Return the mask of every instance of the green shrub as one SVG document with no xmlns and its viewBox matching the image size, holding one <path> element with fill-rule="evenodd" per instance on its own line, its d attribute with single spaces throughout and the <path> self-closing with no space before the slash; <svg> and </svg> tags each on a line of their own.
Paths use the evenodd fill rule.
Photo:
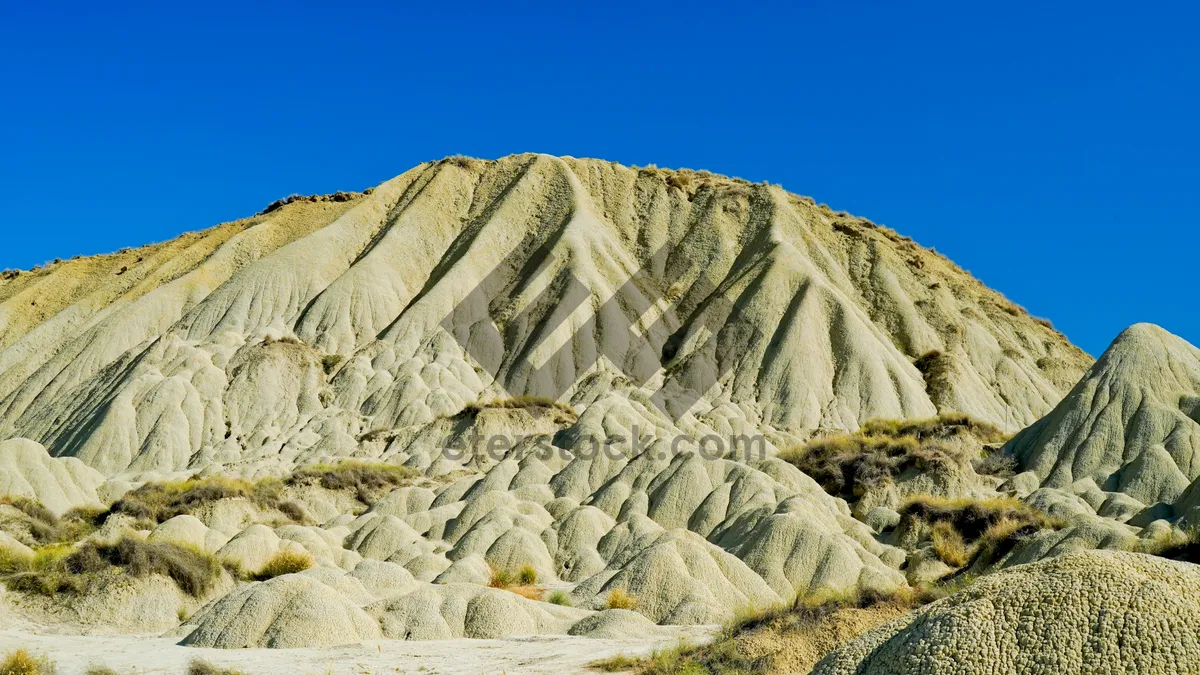
<svg viewBox="0 0 1200 675">
<path fill-rule="evenodd" d="M 546 600 L 548 603 L 566 607 L 570 607 L 571 603 L 568 594 L 563 591 L 554 591 L 549 594 Z"/>
<path fill-rule="evenodd" d="M 309 555 L 289 550 L 280 550 L 253 576 L 254 580 L 262 581 L 286 574 L 298 573 L 313 567 L 313 559 Z"/>
</svg>

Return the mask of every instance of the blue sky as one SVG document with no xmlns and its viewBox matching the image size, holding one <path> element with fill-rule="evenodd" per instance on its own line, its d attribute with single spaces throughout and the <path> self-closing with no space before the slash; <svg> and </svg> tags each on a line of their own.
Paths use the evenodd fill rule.
<svg viewBox="0 0 1200 675">
<path fill-rule="evenodd" d="M 340 3 L 333 9 L 309 3 L 8 3 L 0 4 L 0 267 L 27 267 L 57 257 L 103 252 L 154 241 L 254 213 L 279 196 L 372 186 L 422 161 L 458 153 L 489 158 L 526 151 L 599 157 L 631 164 L 700 168 L 772 183 L 886 225 L 937 249 L 1035 314 L 1049 318 L 1077 344 L 1097 355 L 1126 324 L 1149 320 L 1200 344 L 1196 262 L 1200 241 L 1195 200 L 1200 177 L 1200 48 L 1195 37 L 1200 11 L 1184 3 L 1063 2 L 1059 3 L 814 3 L 767 4 L 573 3 L 497 5 L 492 3 Z"/>
</svg>

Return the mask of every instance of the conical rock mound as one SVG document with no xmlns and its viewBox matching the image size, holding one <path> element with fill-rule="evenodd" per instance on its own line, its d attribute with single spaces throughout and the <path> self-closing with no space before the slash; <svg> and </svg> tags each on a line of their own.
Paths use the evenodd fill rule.
<svg viewBox="0 0 1200 675">
<path fill-rule="evenodd" d="M 1146 504 L 1175 501 L 1200 474 L 1200 350 L 1156 325 L 1138 323 L 1122 332 L 1081 381 L 1051 413 L 1014 437 L 1005 448 L 1028 470 L 1036 473 L 1046 487 L 1064 487 L 1088 478 L 1106 492 L 1122 492 Z"/>
</svg>

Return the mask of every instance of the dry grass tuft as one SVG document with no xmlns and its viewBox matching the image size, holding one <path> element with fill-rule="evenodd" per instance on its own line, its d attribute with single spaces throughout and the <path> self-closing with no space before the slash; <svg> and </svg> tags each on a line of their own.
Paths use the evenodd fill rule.
<svg viewBox="0 0 1200 675">
<path fill-rule="evenodd" d="M 621 609 L 632 610 L 636 609 L 637 603 L 637 598 L 630 594 L 624 589 L 617 588 L 610 591 L 606 598 L 606 607 L 609 609 Z"/>
<path fill-rule="evenodd" d="M 243 675 L 240 671 L 233 669 L 220 667 L 202 659 L 196 658 L 191 661 L 188 666 L 187 675 Z"/>
<path fill-rule="evenodd" d="M 0 663 L 0 675 L 55 675 L 56 669 L 54 662 L 45 657 L 36 657 L 24 649 L 18 649 L 8 653 Z"/>
<path fill-rule="evenodd" d="M 255 581 L 263 581 L 283 575 L 302 572 L 313 567 L 314 561 L 310 555 L 290 550 L 281 550 L 272 556 L 264 566 L 252 576 Z"/>
<path fill-rule="evenodd" d="M 503 589 L 521 596 L 527 599 L 537 601 L 542 601 L 544 594 L 544 590 L 535 586 L 529 586 L 524 585 L 520 586 L 511 586 Z"/>
<path fill-rule="evenodd" d="M 950 567 L 963 568 L 976 563 L 988 564 L 1002 557 L 1021 541 L 1041 531 L 1061 529 L 1065 524 L 1023 502 L 1009 498 L 975 499 L 948 499 L 926 496 L 919 496 L 908 501 L 901 509 L 902 527 L 923 523 L 929 525 L 934 553 Z"/>
<path fill-rule="evenodd" d="M 497 588 L 506 589 L 513 585 L 514 581 L 512 574 L 506 570 L 493 570 L 488 585 L 493 588 Z"/>
<path fill-rule="evenodd" d="M 970 555 L 967 545 L 959 531 L 950 523 L 945 521 L 941 521 L 934 524 L 931 536 L 933 551 L 941 561 L 954 568 L 960 568 L 966 566 L 970 561 Z"/>
<path fill-rule="evenodd" d="M 101 664 L 94 664 L 89 666 L 86 672 L 86 675 L 119 675 L 116 670 L 108 666 Z"/>
</svg>

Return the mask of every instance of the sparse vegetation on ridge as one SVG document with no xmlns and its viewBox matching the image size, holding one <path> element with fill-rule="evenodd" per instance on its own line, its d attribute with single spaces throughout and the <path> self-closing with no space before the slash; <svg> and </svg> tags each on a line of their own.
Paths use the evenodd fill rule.
<svg viewBox="0 0 1200 675">
<path fill-rule="evenodd" d="M 26 545 L 40 545 L 76 542 L 96 530 L 96 522 L 103 509 L 95 508 L 78 508 L 70 510 L 61 517 L 56 515 L 37 501 L 22 497 L 0 497 L 0 505 L 9 505 L 21 513 L 20 521 L 6 525 L 18 539 L 27 538 Z"/>
<path fill-rule="evenodd" d="M 113 515 L 121 514 L 152 524 L 159 524 L 176 516 L 193 513 L 204 504 L 232 498 L 245 499 L 264 509 L 273 509 L 294 515 L 303 512 L 298 506 L 285 505 L 286 501 L 282 496 L 282 482 L 275 479 L 266 479 L 254 482 L 237 479 L 220 477 L 149 483 L 127 493 L 111 506 L 107 512 L 100 517 L 101 521 Z"/>
<path fill-rule="evenodd" d="M 303 467 L 295 471 L 286 480 L 287 485 L 318 485 L 324 489 L 352 491 L 360 502 L 370 503 L 392 488 L 398 487 L 422 475 L 417 470 L 410 467 L 380 462 L 371 462 L 356 460 L 345 460 L 335 463 L 323 463 Z"/>
<path fill-rule="evenodd" d="M 17 559 L 11 556 L 3 564 L 4 571 L 3 582 L 11 590 L 52 596 L 61 593 L 82 593 L 104 573 L 114 569 L 134 578 L 157 574 L 171 578 L 182 591 L 195 597 L 201 597 L 209 592 L 221 575 L 221 566 L 214 556 L 196 548 L 170 542 L 147 542 L 132 536 L 126 536 L 111 544 L 89 541 L 75 548 L 67 546 L 53 546 L 37 550 L 32 557 Z"/>
<path fill-rule="evenodd" d="M 926 496 L 919 496 L 908 501 L 900 510 L 901 516 L 908 519 L 907 527 L 924 526 L 930 527 L 930 537 L 934 552 L 942 562 L 954 568 L 968 567 L 976 562 L 989 563 L 1002 557 L 1017 543 L 1043 530 L 1061 529 L 1065 524 L 1018 500 L 1007 498 L 976 499 L 972 498 L 948 499 Z M 901 527 L 907 526 L 902 519 Z"/>
<path fill-rule="evenodd" d="M 973 459 L 952 442 L 968 436 L 979 442 L 994 442 L 1007 437 L 993 425 L 959 414 L 949 414 L 929 419 L 899 421 L 895 420 L 869 420 L 856 433 L 827 436 L 781 452 L 779 458 L 789 462 L 814 479 L 830 494 L 852 500 L 862 495 L 867 489 L 891 480 L 908 470 L 927 471 L 942 471 L 964 466 Z"/>
<path fill-rule="evenodd" d="M 658 651 L 643 659 L 619 656 L 592 663 L 591 668 L 605 672 L 629 671 L 638 675 L 724 675 L 781 672 L 781 653 L 787 651 L 795 642 L 806 641 L 831 649 L 841 642 L 833 637 L 829 624 L 846 611 L 860 610 L 858 625 L 862 632 L 892 617 L 945 596 L 949 589 L 902 587 L 890 593 L 866 591 L 799 598 L 792 603 L 761 609 L 745 609 L 727 624 L 714 642 L 699 647 L 686 644 Z M 790 669 L 797 664 L 788 663 Z"/>
</svg>

